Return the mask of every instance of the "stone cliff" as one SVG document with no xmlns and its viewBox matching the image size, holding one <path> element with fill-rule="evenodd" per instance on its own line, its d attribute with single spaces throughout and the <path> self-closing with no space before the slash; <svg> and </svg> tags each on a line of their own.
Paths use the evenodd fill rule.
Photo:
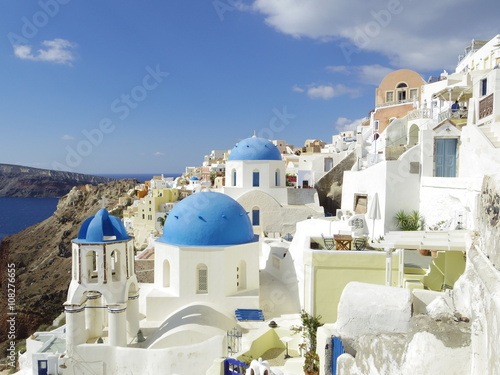
<svg viewBox="0 0 500 375">
<path fill-rule="evenodd" d="M 17 340 L 24 338 L 32 333 L 42 324 L 50 324 L 62 312 L 71 275 L 71 240 L 77 237 L 80 226 L 85 219 L 95 214 L 101 207 L 100 200 L 104 197 L 107 203 L 106 207 L 112 215 L 120 216 L 124 206 L 118 206 L 118 198 L 133 195 L 137 180 L 117 180 L 104 184 L 73 187 L 70 192 L 59 200 L 56 212 L 49 218 L 17 234 L 5 237 L 0 244 L 0 268 L 2 272 L 0 279 L 2 294 L 0 305 L 2 316 L 7 316 L 7 264 L 13 265 L 15 272 L 15 282 L 16 288 L 15 303 Z M 0 321 L 0 341 L 4 342 L 7 338 L 6 319 Z"/>
<path fill-rule="evenodd" d="M 102 177 L 62 171 L 48 170 L 15 165 L 4 164 L 0 164 L 0 197 L 60 197 L 68 193 L 73 186 L 89 184 L 95 185 L 112 181 L 113 179 L 106 177 Z"/>
</svg>

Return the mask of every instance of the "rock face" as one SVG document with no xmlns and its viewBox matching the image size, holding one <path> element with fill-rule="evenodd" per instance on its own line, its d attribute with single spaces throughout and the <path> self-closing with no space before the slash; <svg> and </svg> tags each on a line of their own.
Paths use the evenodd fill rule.
<svg viewBox="0 0 500 375">
<path fill-rule="evenodd" d="M 75 186 L 89 184 L 95 185 L 112 181 L 113 179 L 109 178 L 62 171 L 47 170 L 8 164 L 0 164 L 0 197 L 60 197 L 66 194 Z"/>
<path fill-rule="evenodd" d="M 318 192 L 319 202 L 322 207 L 324 207 L 325 211 L 333 215 L 336 215 L 336 210 L 341 207 L 343 176 L 344 171 L 351 170 L 356 161 L 355 151 L 350 153 L 343 160 L 334 167 L 314 185 Z"/>
<path fill-rule="evenodd" d="M 120 197 L 131 196 L 138 181 L 130 179 L 128 180 L 116 180 L 109 183 L 96 186 L 86 185 L 75 187 L 66 195 L 59 200 L 56 212 L 49 218 L 17 234 L 5 237 L 0 244 L 0 270 L 6 270 L 8 264 L 14 265 L 16 292 L 15 300 L 16 318 L 16 331 L 17 339 L 25 338 L 32 333 L 42 324 L 50 324 L 62 312 L 71 276 L 71 240 L 77 237 L 80 226 L 85 219 L 95 214 L 101 207 L 99 201 L 104 197 L 107 203 L 106 207 L 112 215 L 120 216 L 123 207 L 117 205 Z M 4 342 L 7 338 L 7 329 L 5 319 L 0 322 L 0 341 Z M 4 271 L 0 278 L 2 291 L 7 291 L 7 272 Z M 7 309 L 7 297 L 1 299 L 0 306 L 2 315 L 6 317 Z"/>
</svg>

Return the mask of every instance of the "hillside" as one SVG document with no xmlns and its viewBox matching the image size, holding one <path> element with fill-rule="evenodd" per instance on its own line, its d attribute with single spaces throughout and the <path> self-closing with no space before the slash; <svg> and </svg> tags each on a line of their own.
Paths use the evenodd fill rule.
<svg viewBox="0 0 500 375">
<path fill-rule="evenodd" d="M 59 200 L 56 212 L 49 218 L 17 234 L 5 237 L 0 244 L 0 269 L 7 270 L 7 264 L 14 264 L 16 272 L 16 331 L 18 339 L 24 338 L 33 332 L 42 324 L 48 324 L 63 311 L 63 306 L 71 276 L 71 240 L 77 237 L 80 226 L 85 219 L 95 214 L 101 207 L 99 202 L 104 196 L 108 203 L 106 207 L 113 215 L 120 216 L 123 207 L 117 206 L 119 198 L 132 194 L 138 180 L 118 180 L 97 186 L 87 185 L 75 187 L 66 195 Z M 2 315 L 6 317 L 7 301 L 5 294 L 7 290 L 6 282 L 7 272 L 3 272 L 0 279 L 2 294 L 0 308 Z M 5 341 L 7 332 L 5 318 L 0 324 L 0 343 Z"/>
<path fill-rule="evenodd" d="M 66 194 L 75 186 L 90 184 L 95 185 L 112 181 L 111 178 L 88 175 L 70 172 L 41 169 L 15 165 L 5 164 L 0 164 L 0 197 L 35 197 L 37 198 L 60 197 Z"/>
</svg>

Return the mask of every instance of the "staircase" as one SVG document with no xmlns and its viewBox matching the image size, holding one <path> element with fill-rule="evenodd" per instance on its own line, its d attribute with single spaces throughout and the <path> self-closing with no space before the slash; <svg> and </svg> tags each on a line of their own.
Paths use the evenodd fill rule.
<svg viewBox="0 0 500 375">
<path fill-rule="evenodd" d="M 480 130 L 495 148 L 500 148 L 500 137 L 492 130 L 490 126 L 483 126 L 478 128 L 480 129 Z"/>
<path fill-rule="evenodd" d="M 235 311 L 235 315 L 238 321 L 264 321 L 264 318 L 263 311 L 258 309 L 238 309 Z"/>
</svg>

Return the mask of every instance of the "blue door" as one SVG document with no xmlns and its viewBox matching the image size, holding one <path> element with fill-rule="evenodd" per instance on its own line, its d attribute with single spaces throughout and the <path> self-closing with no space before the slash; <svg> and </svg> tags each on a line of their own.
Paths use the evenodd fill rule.
<svg viewBox="0 0 500 375">
<path fill-rule="evenodd" d="M 343 344 L 341 338 L 337 337 L 332 337 L 332 374 L 335 375 L 337 374 L 336 369 L 337 371 L 337 360 L 339 356 L 345 352 Z"/>
<path fill-rule="evenodd" d="M 435 168 L 436 166 L 435 177 L 456 177 L 456 159 L 457 143 L 457 139 L 449 138 L 443 138 L 439 139 L 436 139 L 436 155 L 435 159 L 436 161 Z"/>
<path fill-rule="evenodd" d="M 47 375 L 48 373 L 48 367 L 47 360 L 38 360 L 38 375 Z"/>
</svg>

